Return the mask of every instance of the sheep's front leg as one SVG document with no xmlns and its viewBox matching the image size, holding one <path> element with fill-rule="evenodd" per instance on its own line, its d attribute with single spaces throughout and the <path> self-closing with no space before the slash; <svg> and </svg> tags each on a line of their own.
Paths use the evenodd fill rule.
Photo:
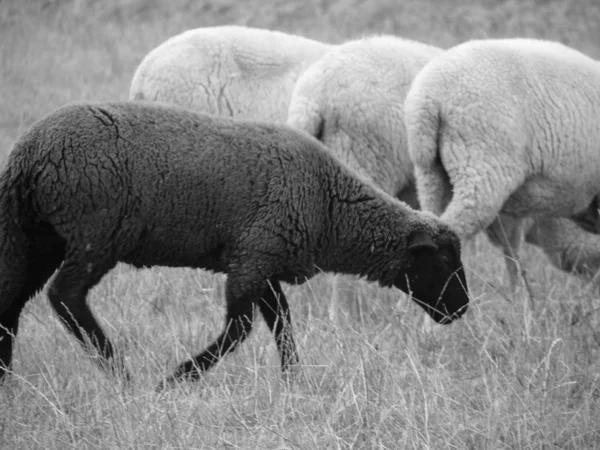
<svg viewBox="0 0 600 450">
<path fill-rule="evenodd" d="M 202 374 L 222 359 L 226 355 L 236 349 L 238 345 L 246 339 L 252 330 L 253 318 L 253 305 L 259 303 L 260 296 L 268 287 L 266 280 L 250 286 L 246 283 L 242 283 L 238 278 L 230 275 L 226 283 L 226 302 L 227 312 L 224 330 L 217 339 L 206 348 L 203 352 L 179 365 L 172 376 L 159 386 L 159 390 L 166 385 L 170 385 L 179 380 L 187 380 L 194 381 L 199 379 Z"/>
<path fill-rule="evenodd" d="M 295 342 L 293 336 L 290 308 L 284 293 L 278 280 L 270 280 L 269 285 L 264 292 L 259 303 L 259 309 L 268 326 L 274 335 L 281 360 L 282 371 L 286 373 L 290 368 L 298 363 L 299 359 Z"/>
</svg>

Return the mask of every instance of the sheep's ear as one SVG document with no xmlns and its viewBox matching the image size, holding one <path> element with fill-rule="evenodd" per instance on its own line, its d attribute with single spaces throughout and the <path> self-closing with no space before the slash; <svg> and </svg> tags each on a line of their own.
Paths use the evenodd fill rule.
<svg viewBox="0 0 600 450">
<path fill-rule="evenodd" d="M 428 233 L 422 231 L 418 231 L 410 234 L 408 238 L 408 250 L 411 252 L 426 250 L 428 249 L 437 250 L 438 246 L 434 243 L 431 237 Z"/>
</svg>

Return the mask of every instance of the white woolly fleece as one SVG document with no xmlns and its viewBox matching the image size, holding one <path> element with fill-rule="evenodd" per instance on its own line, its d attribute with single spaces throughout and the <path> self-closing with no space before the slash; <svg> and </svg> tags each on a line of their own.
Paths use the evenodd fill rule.
<svg viewBox="0 0 600 450">
<path fill-rule="evenodd" d="M 130 99 L 157 100 L 176 104 L 207 113 L 280 122 L 285 121 L 292 90 L 299 75 L 313 62 L 329 49 L 330 45 L 302 37 L 276 31 L 238 26 L 220 26 L 188 30 L 169 39 L 148 53 L 138 67 L 131 82 Z"/>
<path fill-rule="evenodd" d="M 468 238 L 492 224 L 500 212 L 517 218 L 569 216 L 586 209 L 600 189 L 600 152 L 598 148 L 600 137 L 600 63 L 571 48 L 555 42 L 527 39 L 473 40 L 457 46 L 434 58 L 416 77 L 404 103 L 410 156 L 414 164 L 421 207 L 440 215 L 463 238 Z M 508 235 L 515 234 L 503 244 L 507 255 L 518 248 L 522 234 L 508 231 Z M 544 246 L 545 239 L 537 239 L 538 245 Z"/>
</svg>

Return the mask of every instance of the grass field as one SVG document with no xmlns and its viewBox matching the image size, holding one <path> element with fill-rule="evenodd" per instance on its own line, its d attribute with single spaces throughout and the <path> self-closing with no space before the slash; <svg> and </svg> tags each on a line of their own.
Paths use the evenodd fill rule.
<svg viewBox="0 0 600 450">
<path fill-rule="evenodd" d="M 12 375 L 0 389 L 0 449 L 193 449 L 198 448 L 241 449 L 600 449 L 600 306 L 598 287 L 553 269 L 538 250 L 527 247 L 523 259 L 534 294 L 535 310 L 529 310 L 525 292 L 508 299 L 499 288 L 506 285 L 503 258 L 481 237 L 464 247 L 473 304 L 465 318 L 433 335 L 421 332 L 422 312 L 398 292 L 358 283 L 364 309 L 360 315 L 342 311 L 337 324 L 328 320 L 329 282 L 320 275 L 302 287 L 287 287 L 303 368 L 292 386 L 282 384 L 274 342 L 262 321 L 242 347 L 199 382 L 156 394 L 153 387 L 186 357 L 200 351 L 221 329 L 223 320 L 222 276 L 182 269 L 135 270 L 120 265 L 91 292 L 89 302 L 106 331 L 123 355 L 135 378 L 131 387 L 101 372 L 56 319 L 43 293 L 30 302 L 23 313 Z M 600 59 L 600 3 L 596 0 L 447 0 L 245 0 L 186 1 L 132 0 L 0 0 L 0 159 L 3 163 L 15 139 L 45 113 L 71 101 L 126 99 L 131 75 L 144 54 L 167 38 L 188 28 L 231 23 L 274 28 L 332 42 L 371 33 L 391 33 L 446 47 L 474 37 L 527 36 L 558 40 Z"/>
</svg>

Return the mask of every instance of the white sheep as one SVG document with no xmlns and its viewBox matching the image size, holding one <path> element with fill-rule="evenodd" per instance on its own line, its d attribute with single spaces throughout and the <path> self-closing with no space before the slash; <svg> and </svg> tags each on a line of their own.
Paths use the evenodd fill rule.
<svg viewBox="0 0 600 450">
<path fill-rule="evenodd" d="M 280 32 L 241 26 L 219 26 L 188 30 L 169 39 L 148 53 L 141 62 L 132 79 L 129 98 L 140 100 L 157 100 L 176 104 L 207 113 L 281 122 L 285 121 L 292 90 L 298 77 L 309 65 L 320 57 L 329 49 L 330 45 L 295 35 Z"/>
<path fill-rule="evenodd" d="M 565 250 L 573 230 L 586 240 L 595 239 L 563 220 L 553 221 L 552 217 L 569 217 L 587 209 L 600 189 L 598 141 L 600 137 L 600 63 L 575 50 L 555 42 L 527 39 L 473 40 L 457 46 L 434 58 L 416 77 L 404 103 L 410 157 L 414 164 L 421 207 L 437 214 L 465 240 L 486 228 L 503 246 L 511 283 L 514 288 L 519 282 L 518 251 L 524 232 L 528 233 L 528 241 L 543 247 L 553 263 L 567 269 L 573 261 L 559 263 L 555 256 L 560 253 L 573 258 L 573 253 Z M 544 227 L 527 231 L 534 221 L 523 221 L 527 217 L 544 218 Z M 559 246 L 544 236 L 545 231 L 551 236 L 564 236 Z M 504 232 L 500 233 L 498 217 L 504 222 Z"/>
<path fill-rule="evenodd" d="M 403 115 L 403 103 L 409 87 L 415 75 L 433 57 L 441 53 L 442 49 L 419 42 L 383 35 L 348 41 L 332 48 L 300 76 L 291 97 L 287 123 L 316 137 L 328 147 L 334 154 L 386 192 L 405 201 L 414 208 L 418 206 L 414 184 L 413 167 L 408 155 Z M 333 295 L 329 312 L 331 320 L 336 320 L 337 309 L 342 292 L 347 292 L 349 307 L 356 307 L 357 303 L 354 290 L 344 282 L 342 276 L 336 276 L 333 281 Z"/>
</svg>

